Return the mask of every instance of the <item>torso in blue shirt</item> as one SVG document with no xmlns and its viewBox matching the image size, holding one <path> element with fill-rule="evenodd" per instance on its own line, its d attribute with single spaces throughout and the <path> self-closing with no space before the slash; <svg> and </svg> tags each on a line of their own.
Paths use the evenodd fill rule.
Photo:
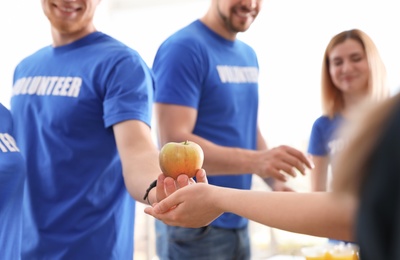
<svg viewBox="0 0 400 260">
<path fill-rule="evenodd" d="M 309 154 L 317 156 L 328 156 L 330 157 L 340 150 L 344 148 L 344 142 L 343 138 L 339 138 L 336 133 L 343 121 L 343 118 L 339 115 L 337 115 L 332 118 L 327 117 L 329 116 L 322 116 L 317 119 L 314 123 L 312 129 L 309 142 L 308 151 Z"/>
<path fill-rule="evenodd" d="M 196 108 L 198 113 L 196 123 L 193 133 L 219 145 L 254 150 L 256 149 L 258 102 L 258 63 L 256 55 L 253 49 L 239 40 L 229 41 L 214 33 L 198 20 L 197 20 L 168 39 L 161 45 L 154 61 L 153 69 L 156 79 L 156 102 L 181 105 Z M 252 176 L 249 172 L 241 175 L 219 176 L 208 176 L 209 183 L 220 186 L 244 189 L 250 189 Z M 247 220 L 234 214 L 226 213 L 212 223 L 212 225 L 227 228 L 238 228 L 247 225 Z"/>
<path fill-rule="evenodd" d="M 21 248 L 22 208 L 23 193 L 26 174 L 26 169 L 25 162 L 21 154 L 14 137 L 14 127 L 12 118 L 10 112 L 0 102 L 0 259 L 20 259 Z"/>
<path fill-rule="evenodd" d="M 23 259 L 132 259 L 133 253 L 134 202 L 125 188 L 120 161 L 113 132 L 112 125 L 125 120 L 135 119 L 150 124 L 153 84 L 152 73 L 136 52 L 112 38 L 100 32 L 95 32 L 73 43 L 55 48 L 49 46 L 42 49 L 23 60 L 15 70 L 13 93 L 11 107 L 18 130 L 17 136 L 22 152 L 27 159 L 28 171 L 26 200 L 24 202 L 24 224 Z"/>
</svg>

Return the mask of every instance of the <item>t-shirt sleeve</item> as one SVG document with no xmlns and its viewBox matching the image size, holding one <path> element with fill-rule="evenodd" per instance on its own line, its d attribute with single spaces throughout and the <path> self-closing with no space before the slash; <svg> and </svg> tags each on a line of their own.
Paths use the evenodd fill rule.
<svg viewBox="0 0 400 260">
<path fill-rule="evenodd" d="M 201 57 L 201 49 L 195 50 L 194 44 L 173 42 L 173 43 L 166 42 L 162 44 L 157 52 L 153 65 L 153 70 L 155 77 L 156 84 L 155 97 L 155 102 L 163 103 L 187 106 L 197 108 L 199 103 L 202 81 L 202 75 L 207 64 Z"/>
<path fill-rule="evenodd" d="M 132 56 L 123 59 L 115 65 L 112 71 L 107 79 L 104 103 L 104 118 L 105 126 L 108 127 L 124 120 L 139 120 L 149 125 L 151 124 L 152 105 L 153 101 L 154 82 L 152 73 L 143 60 L 138 56 Z"/>
<path fill-rule="evenodd" d="M 319 156 L 324 156 L 328 154 L 328 152 L 326 146 L 326 142 L 323 137 L 323 127 L 324 129 L 322 118 L 318 118 L 313 124 L 309 140 L 308 151 L 309 154 Z"/>
</svg>

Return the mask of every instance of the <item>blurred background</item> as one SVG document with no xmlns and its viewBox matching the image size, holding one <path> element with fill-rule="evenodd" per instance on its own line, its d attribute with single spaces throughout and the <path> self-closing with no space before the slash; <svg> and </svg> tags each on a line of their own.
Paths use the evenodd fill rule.
<svg viewBox="0 0 400 260">
<path fill-rule="evenodd" d="M 248 31 L 238 37 L 254 47 L 258 55 L 260 66 L 260 127 L 270 147 L 286 144 L 305 151 L 313 121 L 321 114 L 320 103 L 320 72 L 324 50 L 331 37 L 341 31 L 354 28 L 358 28 L 370 35 L 375 42 L 387 67 L 389 84 L 393 93 L 398 91 L 400 84 L 400 38 L 397 34 L 398 28 L 397 14 L 399 5 L 395 0 L 264 0 L 262 9 L 256 21 Z M 159 44 L 172 33 L 204 14 L 209 4 L 209 0 L 102 0 L 96 15 L 96 28 L 117 38 L 139 52 L 150 67 Z M 20 60 L 43 46 L 51 44 L 49 24 L 42 12 L 39 0 L 14 0 L 3 2 L 0 18 L 0 29 L 2 35 L 0 43 L 0 102 L 8 108 L 11 95 L 13 70 Z M 272 229 L 251 222 L 253 259 L 265 259 L 276 253 L 296 254 L 301 246 L 318 243 L 323 243 L 325 239 L 301 235 Z M 138 205 L 136 227 L 136 246 L 135 259 L 154 259 L 154 243 L 153 220 L 143 213 L 143 205 Z M 300 192 L 309 190 L 308 175 L 289 180 L 289 185 Z M 268 190 L 268 186 L 255 177 L 254 189 Z"/>
</svg>

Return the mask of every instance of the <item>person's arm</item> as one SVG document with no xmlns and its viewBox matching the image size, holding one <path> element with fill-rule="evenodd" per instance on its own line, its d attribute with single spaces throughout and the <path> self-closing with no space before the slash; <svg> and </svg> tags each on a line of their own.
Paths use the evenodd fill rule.
<svg viewBox="0 0 400 260">
<path fill-rule="evenodd" d="M 312 156 L 311 158 L 314 164 L 314 168 L 312 169 L 310 174 L 311 188 L 312 191 L 327 191 L 327 180 L 328 172 L 329 160 L 328 156 Z"/>
<path fill-rule="evenodd" d="M 322 237 L 327 237 L 350 241 L 354 239 L 353 235 L 354 231 L 353 224 L 355 216 L 356 203 L 354 198 L 325 192 L 304 193 L 286 192 L 274 192 L 252 191 L 248 193 L 238 190 L 233 189 L 228 192 L 220 192 L 217 196 L 224 196 L 220 199 L 216 199 L 216 203 L 225 211 L 231 212 L 265 225 L 276 228 L 292 232 Z"/>
<path fill-rule="evenodd" d="M 124 181 L 127 189 L 130 194 L 136 201 L 148 204 L 149 201 L 151 204 L 161 200 L 167 195 L 171 194 L 177 189 L 195 182 L 193 179 L 188 179 L 186 175 L 178 176 L 177 181 L 171 181 L 164 185 L 165 176 L 163 175 L 159 166 L 159 151 L 152 139 L 150 127 L 141 121 L 135 120 L 127 120 L 113 126 L 115 138 L 122 164 Z M 207 182 L 206 175 L 202 168 L 196 174 L 196 179 L 202 183 Z M 157 186 L 150 190 L 148 200 L 143 199 L 149 185 L 157 178 Z"/>
<path fill-rule="evenodd" d="M 144 212 L 163 221 L 168 225 L 190 227 L 199 227 L 207 225 L 224 212 L 230 212 L 271 227 L 293 232 L 310 235 L 337 239 L 349 241 L 353 240 L 354 219 L 357 203 L 356 199 L 346 195 L 341 195 L 325 192 L 302 193 L 286 192 L 267 192 L 226 188 L 199 183 L 194 185 L 190 185 L 177 191 L 153 207 L 147 207 Z M 174 210 L 167 210 L 175 206 Z"/>
<path fill-rule="evenodd" d="M 286 182 L 286 176 L 280 171 L 283 171 L 293 176 L 297 175 L 295 168 L 304 174 L 306 168 L 312 168 L 312 164 L 303 153 L 298 150 L 288 146 L 281 146 L 267 150 L 262 150 L 256 151 L 244 149 L 221 146 L 213 143 L 197 135 L 193 134 L 193 130 L 197 119 L 197 110 L 190 107 L 175 105 L 156 103 L 157 124 L 159 128 L 159 139 L 161 145 L 171 141 L 178 142 L 189 140 L 197 143 L 202 147 L 205 157 L 203 166 L 207 171 L 207 175 L 222 174 L 241 174 L 245 172 L 250 172 L 258 175 L 263 178 L 268 177 L 273 177 Z"/>
<path fill-rule="evenodd" d="M 113 126 L 115 138 L 122 164 L 124 181 L 127 189 L 131 196 L 137 201 L 148 204 L 143 198 L 146 190 L 153 181 L 156 180 L 161 173 L 158 160 L 158 151 L 152 139 L 150 127 L 142 121 L 134 120 L 127 120 Z M 151 191 L 149 199 L 151 203 L 156 202 L 156 188 Z M 163 194 L 159 194 L 161 199 L 165 196 Z M 160 188 L 160 192 L 164 189 Z"/>
</svg>

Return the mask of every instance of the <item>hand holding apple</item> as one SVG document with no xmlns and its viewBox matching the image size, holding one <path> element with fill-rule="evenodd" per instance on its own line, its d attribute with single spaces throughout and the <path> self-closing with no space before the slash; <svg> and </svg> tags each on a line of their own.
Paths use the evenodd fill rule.
<svg viewBox="0 0 400 260">
<path fill-rule="evenodd" d="M 201 169 L 203 164 L 204 158 L 204 154 L 202 149 L 197 143 L 189 141 L 184 142 L 170 142 L 165 144 L 161 149 L 159 155 L 159 159 L 160 167 L 165 176 L 171 177 L 175 179 L 182 174 L 186 174 L 190 179 L 196 175 L 197 170 Z"/>
</svg>

